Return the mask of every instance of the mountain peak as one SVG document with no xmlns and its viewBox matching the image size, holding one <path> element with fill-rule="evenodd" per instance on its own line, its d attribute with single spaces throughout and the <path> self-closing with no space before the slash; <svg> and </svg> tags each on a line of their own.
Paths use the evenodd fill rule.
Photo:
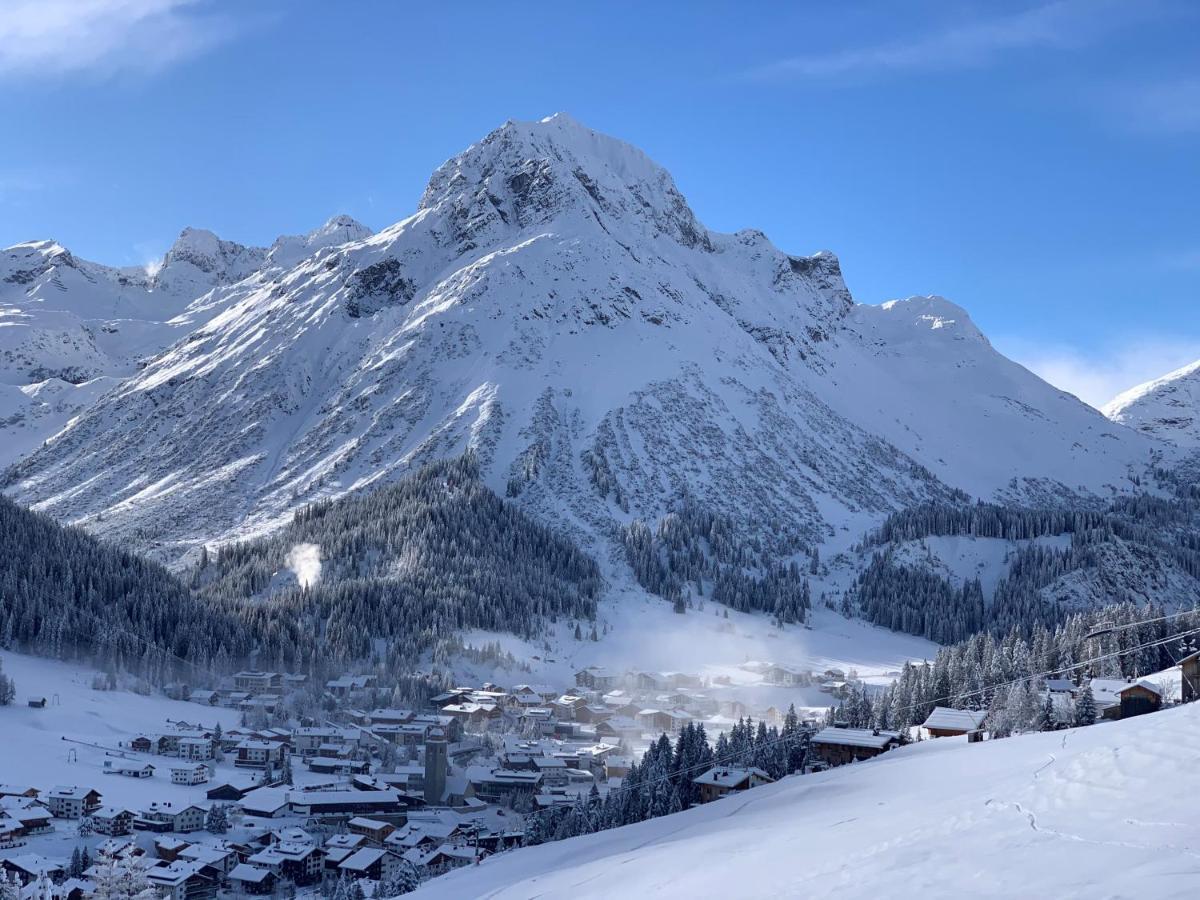
<svg viewBox="0 0 1200 900">
<path fill-rule="evenodd" d="M 1200 359 L 1163 376 L 1123 392 L 1103 407 L 1102 412 L 1112 420 L 1143 432 L 1183 446 L 1200 446 Z"/>
<path fill-rule="evenodd" d="M 249 247 L 219 238 L 214 232 L 206 229 L 186 227 L 163 258 L 162 264 L 154 275 L 155 287 L 200 287 L 232 283 L 246 277 L 260 267 L 266 253 L 262 248 Z"/>
<path fill-rule="evenodd" d="M 634 146 L 588 128 L 563 112 L 535 122 L 509 121 L 436 169 L 419 204 L 422 211 L 439 210 L 451 220 L 461 245 L 477 246 L 507 230 L 545 227 L 551 221 L 570 219 L 609 231 L 611 223 L 624 228 L 634 227 L 653 238 L 666 237 L 693 249 L 713 250 L 710 235 L 696 218 L 668 172 Z"/>
<path fill-rule="evenodd" d="M 284 235 L 276 239 L 269 252 L 268 260 L 271 265 L 290 266 L 327 247 L 331 247 L 367 238 L 373 234 L 372 230 L 348 215 L 340 214 L 332 217 L 321 226 L 302 235 Z"/>
</svg>

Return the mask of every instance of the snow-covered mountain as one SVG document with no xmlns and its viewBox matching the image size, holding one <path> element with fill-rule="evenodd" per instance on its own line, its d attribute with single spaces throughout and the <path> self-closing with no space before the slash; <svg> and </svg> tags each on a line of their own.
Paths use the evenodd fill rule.
<svg viewBox="0 0 1200 900">
<path fill-rule="evenodd" d="M 760 231 L 716 234 L 699 223 L 668 173 L 636 149 L 560 115 L 535 123 L 507 123 L 435 171 L 414 215 L 374 236 L 335 220 L 329 238 L 277 243 L 253 274 L 196 300 L 173 321 L 188 334 L 124 380 L 8 474 L 8 489 L 20 500 L 172 560 L 199 544 L 272 530 L 300 504 L 395 478 L 421 461 L 475 449 L 489 483 L 598 552 L 614 546 L 621 524 L 664 516 L 684 491 L 785 553 L 825 541 L 845 544 L 890 511 L 916 502 L 970 496 L 1041 501 L 1125 490 L 1157 451 L 1160 442 L 1111 421 L 997 353 L 962 309 L 938 297 L 913 298 L 876 307 L 855 305 L 831 253 L 796 257 L 776 249 Z M 258 251 L 228 251 L 222 242 L 192 233 L 185 252 L 170 255 L 156 281 L 174 264 L 239 276 L 258 264 Z"/>
<path fill-rule="evenodd" d="M 368 236 L 369 230 L 343 215 L 307 235 L 280 237 L 270 249 L 249 247 L 221 239 L 209 231 L 187 227 L 161 261 L 150 267 L 114 268 L 82 260 L 53 240 L 33 241 L 0 250 L 0 448 L 0 465 L 16 460 L 64 427 L 118 381 L 135 373 L 141 363 L 161 352 L 219 310 L 226 288 L 257 274 L 289 266 L 322 247 Z"/>
<path fill-rule="evenodd" d="M 1118 395 L 1103 408 L 1103 412 L 1115 421 L 1151 435 L 1187 448 L 1200 448 L 1200 361 L 1196 361 L 1164 376 L 1133 388 Z"/>
</svg>

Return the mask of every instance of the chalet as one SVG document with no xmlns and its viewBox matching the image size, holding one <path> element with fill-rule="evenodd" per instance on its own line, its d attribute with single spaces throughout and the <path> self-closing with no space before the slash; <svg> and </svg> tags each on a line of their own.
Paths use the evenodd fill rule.
<svg viewBox="0 0 1200 900">
<path fill-rule="evenodd" d="M 622 779 L 628 776 L 632 765 L 632 758 L 627 756 L 621 756 L 611 755 L 605 760 L 604 769 L 604 777 L 607 779 Z"/>
<path fill-rule="evenodd" d="M 1184 656 L 1179 663 L 1181 671 L 1181 701 L 1187 703 L 1200 698 L 1200 651 Z"/>
<path fill-rule="evenodd" d="M 204 826 L 206 811 L 199 806 L 175 804 L 169 801 L 155 801 L 132 820 L 134 829 L 155 832 L 188 833 L 201 830 Z"/>
<path fill-rule="evenodd" d="M 713 768 L 692 780 L 700 789 L 700 802 L 707 803 L 733 793 L 773 782 L 766 772 L 756 767 L 744 768 L 736 768 L 721 766 Z"/>
<path fill-rule="evenodd" d="M 822 760 L 833 766 L 874 757 L 895 747 L 900 744 L 900 735 L 896 732 L 866 729 L 857 729 L 830 727 L 822 730 L 812 737 L 810 743 L 813 750 Z"/>
<path fill-rule="evenodd" d="M 8 816 L 4 810 L 0 810 L 0 849 L 7 849 L 19 846 L 24 843 L 24 830 L 20 822 Z"/>
<path fill-rule="evenodd" d="M 470 693 L 469 689 L 465 688 L 454 688 L 432 697 L 429 702 L 434 706 L 440 709 L 446 706 L 462 702 L 467 698 Z"/>
<path fill-rule="evenodd" d="M 670 711 L 654 708 L 648 708 L 638 711 L 637 720 L 644 729 L 657 733 L 667 732 L 672 730 L 674 719 Z"/>
<path fill-rule="evenodd" d="M 320 774 L 331 775 L 344 775 L 365 774 L 370 771 L 370 764 L 366 760 L 320 757 L 316 756 L 310 758 L 307 764 L 310 771 Z"/>
<path fill-rule="evenodd" d="M 236 747 L 237 754 L 234 761 L 235 766 L 249 768 L 265 769 L 269 768 L 280 767 L 286 759 L 287 751 L 286 745 L 278 741 L 247 739 L 238 743 Z"/>
<path fill-rule="evenodd" d="M 632 685 L 639 690 L 646 691 L 654 691 L 661 690 L 670 686 L 669 679 L 659 673 L 649 672 L 632 672 L 630 679 Z"/>
<path fill-rule="evenodd" d="M 566 761 L 560 758 L 540 756 L 531 758 L 532 770 L 542 775 L 542 784 L 548 787 L 565 786 L 568 780 L 567 771 L 568 767 Z"/>
<path fill-rule="evenodd" d="M 524 707 L 539 706 L 543 703 L 543 698 L 535 689 L 528 685 L 519 685 L 514 688 L 511 695 L 518 705 Z"/>
<path fill-rule="evenodd" d="M 206 795 L 206 799 L 211 800 L 233 802 L 240 801 L 246 793 L 246 790 L 227 783 L 223 783 L 207 790 Z"/>
<path fill-rule="evenodd" d="M 344 698 L 364 691 L 375 686 L 376 680 L 374 676 L 365 675 L 363 676 L 345 676 L 327 682 L 325 688 L 333 697 Z"/>
<path fill-rule="evenodd" d="M 371 843 L 377 846 L 382 846 L 385 841 L 397 828 L 392 824 L 364 817 L 354 817 L 347 822 L 347 827 L 352 834 L 361 836 Z"/>
<path fill-rule="evenodd" d="M 1162 691 L 1158 686 L 1146 680 L 1141 680 L 1125 687 L 1118 691 L 1120 714 L 1120 718 L 1125 719 L 1144 714 L 1157 711 L 1162 708 L 1163 700 Z"/>
<path fill-rule="evenodd" d="M 73 786 L 65 787 L 60 786 L 53 789 L 46 797 L 46 804 L 52 815 L 59 818 L 76 819 L 89 815 L 101 807 L 101 794 L 93 789 L 83 788 Z"/>
<path fill-rule="evenodd" d="M 404 853 L 404 858 L 420 869 L 429 877 L 435 877 L 453 869 L 470 864 L 477 861 L 477 851 L 472 847 L 453 844 L 443 844 L 434 848 L 417 848 Z"/>
<path fill-rule="evenodd" d="M 212 900 L 216 895 L 217 881 L 201 862 L 186 860 L 177 860 L 166 865 L 161 865 L 147 868 L 144 873 L 147 880 L 162 900 Z"/>
<path fill-rule="evenodd" d="M 387 850 L 376 848 L 363 848 L 353 852 L 338 865 L 338 873 L 353 879 L 365 878 L 378 881 L 386 878 L 393 873 L 399 858 Z"/>
<path fill-rule="evenodd" d="M 192 785 L 207 783 L 211 777 L 211 768 L 204 763 L 189 763 L 186 764 L 170 766 L 171 780 L 173 784 Z"/>
<path fill-rule="evenodd" d="M 371 724 L 390 724 L 395 725 L 408 724 L 415 717 L 412 710 L 388 708 L 378 708 L 370 711 L 368 715 Z"/>
<path fill-rule="evenodd" d="M 255 789 L 247 792 L 243 795 L 239 803 L 241 810 L 248 816 L 259 818 L 277 818 L 287 815 L 289 811 L 288 792 L 277 788 L 264 788 Z"/>
<path fill-rule="evenodd" d="M 1044 681 L 1046 690 L 1053 694 L 1074 694 L 1077 689 L 1075 684 L 1068 679 L 1062 678 L 1051 678 Z"/>
<path fill-rule="evenodd" d="M 320 880 L 324 865 L 325 851 L 306 843 L 280 842 L 247 858 L 246 862 L 251 865 L 271 871 L 277 878 L 289 880 L 300 886 L 312 884 Z"/>
<path fill-rule="evenodd" d="M 348 817 L 362 815 L 401 815 L 410 806 L 420 804 L 415 798 L 404 796 L 393 790 L 364 791 L 360 790 L 325 790 L 319 791 L 293 791 L 289 797 L 291 810 L 294 815 L 320 817 Z"/>
<path fill-rule="evenodd" d="M 0 784 L 0 798 L 13 797 L 31 799 L 36 799 L 39 793 L 38 789 L 34 787 L 26 785 Z"/>
<path fill-rule="evenodd" d="M 293 735 L 294 751 L 304 757 L 315 755 L 321 746 L 329 744 L 342 742 L 342 733 L 340 729 L 329 727 L 304 727 L 296 729 Z"/>
<path fill-rule="evenodd" d="M 182 851 L 191 845 L 187 840 L 169 835 L 155 839 L 154 844 L 154 849 L 158 858 L 168 863 L 179 859 Z"/>
<path fill-rule="evenodd" d="M 643 730 L 641 725 L 633 719 L 625 716 L 615 716 L 596 724 L 595 732 L 598 738 L 613 738 L 619 743 L 623 741 L 636 741 L 641 735 Z"/>
<path fill-rule="evenodd" d="M 324 845 L 327 852 L 334 849 L 356 850 L 366 844 L 366 839 L 362 834 L 342 833 L 332 835 L 327 838 Z"/>
<path fill-rule="evenodd" d="M 131 762 L 124 762 L 113 760 L 105 760 L 101 772 L 106 775 L 120 775 L 135 778 L 149 778 L 153 776 L 155 768 L 152 764 L 138 764 Z"/>
<path fill-rule="evenodd" d="M 1113 720 L 1127 718 L 1158 710 L 1162 705 L 1162 693 L 1158 686 L 1145 679 L 1132 683 L 1117 679 L 1106 679 L 1094 678 L 1090 682 L 1097 713 L 1100 718 Z"/>
<path fill-rule="evenodd" d="M 207 737 L 184 737 L 179 740 L 177 752 L 179 758 L 194 761 L 204 761 L 213 760 L 215 753 L 214 741 Z"/>
<path fill-rule="evenodd" d="M 13 839 L 47 833 L 53 830 L 52 816 L 49 810 L 38 804 L 31 803 L 26 806 L 0 808 L 0 831 L 8 831 Z"/>
<path fill-rule="evenodd" d="M 220 698 L 218 691 L 208 690 L 193 690 L 188 696 L 188 701 L 207 706 L 214 706 L 218 705 Z"/>
<path fill-rule="evenodd" d="M 245 863 L 240 863 L 229 872 L 229 880 L 237 890 L 244 894 L 251 895 L 269 895 L 274 893 L 278 879 L 269 869 L 261 868 Z"/>
<path fill-rule="evenodd" d="M 497 722 L 503 718 L 503 709 L 495 703 L 479 703 L 471 701 L 462 703 L 448 705 L 442 708 L 443 713 L 456 719 L 473 730 L 486 730 L 492 723 Z"/>
<path fill-rule="evenodd" d="M 771 684 L 788 686 L 800 684 L 807 678 L 808 672 L 798 667 L 780 664 L 770 664 L 763 673 L 764 681 Z"/>
<path fill-rule="evenodd" d="M 282 675 L 274 672 L 248 671 L 237 672 L 233 677 L 235 690 L 253 695 L 277 692 L 282 688 Z"/>
<path fill-rule="evenodd" d="M 239 861 L 237 854 L 233 849 L 226 847 L 219 847 L 203 844 L 192 844 L 180 850 L 178 854 L 179 858 L 201 863 L 205 867 L 213 872 L 219 881 L 224 881 Z"/>
<path fill-rule="evenodd" d="M 590 666 L 575 673 L 575 683 L 579 687 L 600 691 L 607 691 L 617 686 L 620 679 L 618 674 L 603 667 L 595 666 Z"/>
<path fill-rule="evenodd" d="M 7 874 L 15 874 L 23 885 L 27 885 L 44 876 L 55 881 L 61 881 L 66 875 L 65 869 L 60 862 L 32 853 L 26 853 L 0 860 L 0 870 Z"/>
<path fill-rule="evenodd" d="M 612 710 L 603 705 L 586 705 L 575 710 L 575 720 L 585 723 L 595 724 L 606 719 L 611 718 L 614 714 Z"/>
<path fill-rule="evenodd" d="M 140 735 L 130 740 L 128 745 L 130 749 L 136 752 L 147 753 L 157 752 L 157 740 L 144 735 Z"/>
<path fill-rule="evenodd" d="M 115 807 L 102 807 L 91 814 L 91 822 L 93 828 L 97 833 L 113 837 L 131 834 L 134 816 L 132 812 L 126 809 Z"/>
<path fill-rule="evenodd" d="M 467 772 L 467 777 L 476 797 L 487 802 L 498 802 L 519 794 L 531 795 L 539 791 L 542 781 L 542 775 L 538 772 L 498 769 L 493 769 L 483 766 L 471 766 Z"/>
<path fill-rule="evenodd" d="M 935 707 L 922 726 L 932 738 L 937 738 L 963 735 L 978 731 L 982 726 L 987 714 L 983 711 L 961 710 L 943 707 Z"/>
</svg>

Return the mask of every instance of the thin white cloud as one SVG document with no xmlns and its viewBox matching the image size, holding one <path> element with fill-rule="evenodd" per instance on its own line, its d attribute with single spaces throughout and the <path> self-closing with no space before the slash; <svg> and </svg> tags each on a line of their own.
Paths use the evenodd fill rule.
<svg viewBox="0 0 1200 900">
<path fill-rule="evenodd" d="M 1124 85 L 1114 90 L 1106 105 L 1120 116 L 1119 123 L 1135 131 L 1156 134 L 1189 134 L 1200 133 L 1200 76 L 1186 76 L 1180 78 L 1137 85 Z"/>
<path fill-rule="evenodd" d="M 1010 339 L 997 342 L 998 349 L 1056 387 L 1069 392 L 1098 409 L 1126 390 L 1157 378 L 1200 359 L 1200 335 L 1190 338 L 1144 336 L 1131 338 L 1118 347 L 1103 347 L 1092 350 L 1084 350 L 1064 344 L 1040 344 L 1021 339 Z"/>
<path fill-rule="evenodd" d="M 237 31 L 231 19 L 214 12 L 205 0 L 4 0 L 0 15 L 0 77 L 36 79 L 86 73 L 111 74 L 128 71 L 154 71 L 197 55 L 232 37 Z"/>
<path fill-rule="evenodd" d="M 1011 52 L 1036 49 L 1065 49 L 1083 46 L 1150 13 L 1156 3 L 1121 3 L 1116 0 L 1056 0 L 1006 15 L 955 23 L 936 22 L 928 29 L 904 39 L 862 47 L 792 57 L 757 68 L 749 74 L 762 80 L 816 78 L 861 77 L 905 70 L 936 70 L 985 66 Z"/>
</svg>

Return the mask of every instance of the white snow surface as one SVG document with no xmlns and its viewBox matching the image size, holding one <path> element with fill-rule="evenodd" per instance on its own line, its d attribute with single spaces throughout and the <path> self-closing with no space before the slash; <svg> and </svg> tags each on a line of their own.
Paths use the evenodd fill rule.
<svg viewBox="0 0 1200 900">
<path fill-rule="evenodd" d="M 1130 488 L 1159 442 L 1116 424 L 997 353 L 959 307 L 939 297 L 918 297 L 874 307 L 854 305 L 832 253 L 795 258 L 775 248 L 760 231 L 717 234 L 700 225 L 668 174 L 638 150 L 560 115 L 535 123 L 509 122 L 435 171 L 415 215 L 373 236 L 337 220 L 298 250 L 290 239 L 260 254 L 194 231 L 155 278 L 162 283 L 172 266 L 251 275 L 196 299 L 170 322 L 187 335 L 116 384 L 8 475 L 15 498 L 174 563 L 202 544 L 259 534 L 279 526 L 298 505 L 398 477 L 423 461 L 475 448 L 490 484 L 603 557 L 618 526 L 635 516 L 657 520 L 684 488 L 749 532 L 780 532 L 799 542 L 843 541 L 899 507 L 964 491 L 973 496 L 1036 500 Z"/>
<path fill-rule="evenodd" d="M 0 468 L 18 459 L 67 426 L 119 380 L 134 375 L 141 364 L 170 346 L 217 312 L 228 287 L 256 275 L 290 266 L 320 249 L 371 234 L 368 229 L 346 216 L 337 216 L 308 235 L 280 237 L 269 251 L 222 240 L 208 230 L 186 228 L 162 260 L 149 267 L 113 268 L 77 258 L 53 240 L 30 241 L 0 250 L 0 437 Z"/>
<path fill-rule="evenodd" d="M 1133 388 L 1117 396 L 1103 408 L 1103 412 L 1113 420 L 1153 436 L 1190 448 L 1200 448 L 1200 361 L 1196 361 L 1164 376 Z"/>
<path fill-rule="evenodd" d="M 969 745 L 963 737 L 927 741 L 824 773 L 796 776 L 675 815 L 593 835 L 502 854 L 425 883 L 413 898 L 508 898 L 713 897 L 802 897 L 876 900 L 896 893 L 924 897 L 1182 898 L 1194 894 L 1196 862 L 1200 859 L 1200 813 L 1194 801 L 1200 782 L 1193 749 L 1200 734 L 1200 703 L 1124 721 Z"/>
</svg>

